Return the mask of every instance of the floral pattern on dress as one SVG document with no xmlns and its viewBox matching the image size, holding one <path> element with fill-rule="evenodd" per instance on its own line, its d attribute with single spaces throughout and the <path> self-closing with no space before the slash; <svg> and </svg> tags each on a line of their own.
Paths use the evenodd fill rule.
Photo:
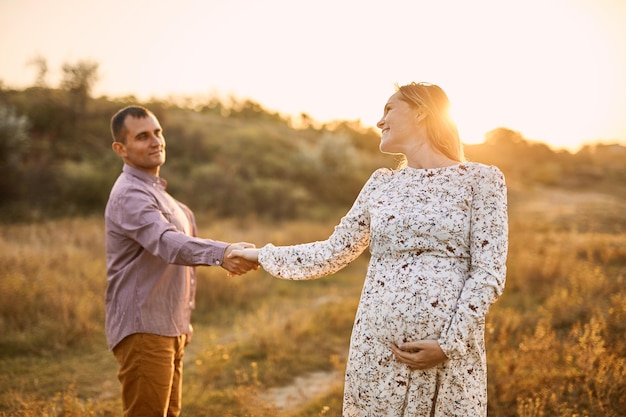
<svg viewBox="0 0 626 417">
<path fill-rule="evenodd" d="M 484 320 L 490 306 L 502 293 L 505 283 L 508 230 L 506 189 L 504 177 L 498 168 L 470 162 L 442 168 L 428 169 L 405 168 L 398 170 L 379 169 L 372 174 L 349 211 L 341 220 L 327 240 L 297 245 L 277 247 L 269 244 L 260 249 L 259 261 L 265 270 L 276 277 L 294 280 L 313 279 L 335 273 L 355 259 L 369 246 L 371 256 L 353 328 L 345 377 L 343 415 L 347 417 L 417 416 L 487 416 L 486 360 L 484 338 Z M 389 345 L 423 339 L 436 339 L 449 360 L 429 370 L 412 370 L 395 359 Z"/>
</svg>

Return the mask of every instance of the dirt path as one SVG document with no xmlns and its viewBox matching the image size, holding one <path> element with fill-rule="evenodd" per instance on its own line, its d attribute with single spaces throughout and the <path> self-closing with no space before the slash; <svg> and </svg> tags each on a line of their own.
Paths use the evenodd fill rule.
<svg viewBox="0 0 626 417">
<path fill-rule="evenodd" d="M 330 371 L 318 371 L 296 377 L 289 385 L 270 388 L 260 393 L 259 398 L 263 403 L 274 406 L 282 412 L 292 412 L 304 406 L 312 400 L 339 386 L 343 386 L 343 372 L 336 370 Z M 186 347 L 184 361 L 186 367 L 192 365 L 206 344 L 216 344 L 227 345 L 247 336 L 241 333 L 241 329 L 234 330 L 202 328 L 201 334 L 196 333 L 191 343 Z M 325 295 L 313 299 L 312 308 L 318 308 L 327 303 L 340 301 L 342 297 L 334 295 Z M 200 331 L 200 325 L 195 329 Z"/>
<path fill-rule="evenodd" d="M 315 372 L 304 376 L 300 376 L 295 379 L 292 384 L 282 387 L 272 388 L 265 392 L 260 397 L 264 402 L 275 405 L 280 411 L 293 411 L 305 405 L 314 398 L 322 395 L 329 390 L 339 384 L 343 384 L 343 374 L 338 371 L 332 371 L 328 372 Z"/>
</svg>

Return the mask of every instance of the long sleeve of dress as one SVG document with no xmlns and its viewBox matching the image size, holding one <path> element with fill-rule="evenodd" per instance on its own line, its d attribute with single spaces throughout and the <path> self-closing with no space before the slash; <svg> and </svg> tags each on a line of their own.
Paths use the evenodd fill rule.
<svg viewBox="0 0 626 417">
<path fill-rule="evenodd" d="M 450 359 L 457 359 L 465 355 L 468 343 L 478 325 L 482 325 L 489 308 L 502 293 L 505 283 L 508 241 L 507 193 L 503 174 L 495 167 L 489 167 L 474 184 L 474 194 L 471 206 L 470 251 L 470 270 L 457 304 L 456 311 L 445 334 L 440 335 L 439 343 L 441 348 Z"/>
<path fill-rule="evenodd" d="M 376 171 L 362 189 L 350 210 L 341 220 L 327 240 L 289 246 L 276 246 L 269 244 L 260 249 L 259 262 L 266 271 L 278 278 L 294 280 L 316 279 L 337 272 L 359 256 L 368 245 L 370 234 L 370 219 L 367 204 L 367 196 L 373 183 L 373 179 L 380 171 Z"/>
</svg>

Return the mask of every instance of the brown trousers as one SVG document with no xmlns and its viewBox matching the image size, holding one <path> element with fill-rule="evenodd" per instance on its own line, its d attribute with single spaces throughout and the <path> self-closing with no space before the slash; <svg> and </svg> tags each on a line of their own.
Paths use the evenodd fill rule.
<svg viewBox="0 0 626 417">
<path fill-rule="evenodd" d="M 120 366 L 118 372 L 118 378 L 122 386 L 122 398 L 125 417 L 134 417 L 138 416 L 147 417 L 178 417 L 181 412 L 183 360 L 185 341 L 185 336 L 169 337 L 143 333 L 137 333 L 125 338 L 112 350 Z"/>
</svg>

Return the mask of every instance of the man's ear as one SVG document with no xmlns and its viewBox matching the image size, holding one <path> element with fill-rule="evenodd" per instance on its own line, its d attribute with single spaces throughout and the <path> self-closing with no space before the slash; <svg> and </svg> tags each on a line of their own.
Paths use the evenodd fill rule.
<svg viewBox="0 0 626 417">
<path fill-rule="evenodd" d="M 112 147 L 113 151 L 119 155 L 121 157 L 125 157 L 126 155 L 126 150 L 124 144 L 116 141 L 112 143 Z"/>
</svg>

